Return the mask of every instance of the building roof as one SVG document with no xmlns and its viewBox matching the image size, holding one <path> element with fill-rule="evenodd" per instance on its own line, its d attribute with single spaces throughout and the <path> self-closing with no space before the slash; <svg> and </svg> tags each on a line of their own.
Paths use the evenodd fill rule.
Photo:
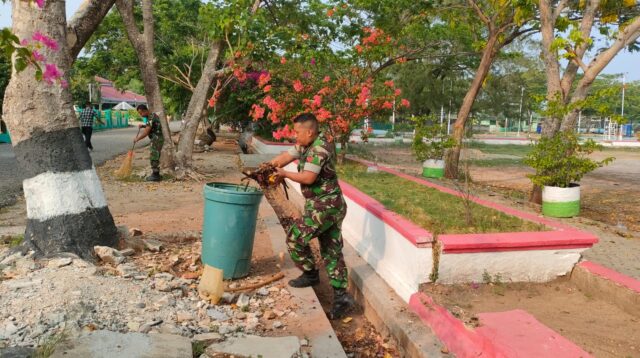
<svg viewBox="0 0 640 358">
<path fill-rule="evenodd" d="M 147 102 L 146 98 L 143 96 L 128 90 L 122 91 L 119 90 L 113 86 L 113 82 L 107 79 L 95 75 L 95 79 L 100 85 L 101 103 L 115 103 L 126 102 L 132 104 L 146 104 Z"/>
</svg>

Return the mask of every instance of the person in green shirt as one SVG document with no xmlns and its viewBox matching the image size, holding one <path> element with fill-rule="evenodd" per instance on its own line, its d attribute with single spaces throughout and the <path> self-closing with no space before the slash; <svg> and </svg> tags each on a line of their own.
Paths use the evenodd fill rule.
<svg viewBox="0 0 640 358">
<path fill-rule="evenodd" d="M 329 314 L 329 319 L 337 319 L 345 315 L 354 305 L 354 300 L 346 290 L 348 283 L 348 275 L 342 252 L 343 246 L 341 226 L 346 214 L 346 204 L 339 185 L 335 167 L 335 148 L 319 131 L 319 124 L 314 114 L 304 113 L 294 119 L 297 144 L 288 151 L 274 158 L 271 162 L 277 169 L 279 177 L 300 183 L 305 202 L 303 217 L 295 222 L 287 234 L 287 244 L 290 255 L 297 267 L 303 271 L 301 276 L 288 282 L 291 287 L 307 287 L 319 283 L 319 276 L 309 244 L 312 238 L 317 237 L 319 241 L 321 254 L 334 292 L 333 306 Z M 298 172 L 285 171 L 283 167 L 298 159 Z"/>
<path fill-rule="evenodd" d="M 146 105 L 141 104 L 136 107 L 138 113 L 143 119 L 143 123 L 138 126 L 142 129 L 134 140 L 134 144 L 148 136 L 151 141 L 150 150 L 150 162 L 152 170 L 151 176 L 147 177 L 146 180 L 156 182 L 163 180 L 160 174 L 160 158 L 161 152 L 164 142 L 164 138 L 162 132 L 161 123 L 159 118 L 155 113 L 151 113 Z"/>
</svg>

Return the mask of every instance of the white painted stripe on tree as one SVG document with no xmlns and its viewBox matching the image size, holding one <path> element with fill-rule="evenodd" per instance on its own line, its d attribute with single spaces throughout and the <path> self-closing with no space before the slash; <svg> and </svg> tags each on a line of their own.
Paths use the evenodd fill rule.
<svg viewBox="0 0 640 358">
<path fill-rule="evenodd" d="M 543 202 L 574 202 L 580 200 L 580 186 L 576 186 L 567 188 L 554 187 L 544 186 L 542 193 L 542 198 Z"/>
<path fill-rule="evenodd" d="M 423 162 L 423 167 L 428 168 L 434 168 L 443 169 L 445 168 L 445 164 L 444 160 L 438 160 L 428 159 Z"/>
<path fill-rule="evenodd" d="M 24 192 L 27 204 L 27 218 L 44 221 L 62 215 L 83 213 L 88 208 L 102 208 L 107 206 L 107 202 L 102 190 L 100 182 L 94 167 L 92 169 L 76 172 L 54 173 L 49 172 L 43 173 L 23 181 Z"/>
</svg>

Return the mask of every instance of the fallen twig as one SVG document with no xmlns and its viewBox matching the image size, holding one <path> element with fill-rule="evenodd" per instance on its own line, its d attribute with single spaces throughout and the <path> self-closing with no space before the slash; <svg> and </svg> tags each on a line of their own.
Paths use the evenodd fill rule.
<svg viewBox="0 0 640 358">
<path fill-rule="evenodd" d="M 273 282 L 281 279 L 285 277 L 283 272 L 280 272 L 263 281 L 258 283 L 242 287 L 230 288 L 225 288 L 225 292 L 235 292 L 240 291 L 251 290 L 259 288 Z"/>
</svg>

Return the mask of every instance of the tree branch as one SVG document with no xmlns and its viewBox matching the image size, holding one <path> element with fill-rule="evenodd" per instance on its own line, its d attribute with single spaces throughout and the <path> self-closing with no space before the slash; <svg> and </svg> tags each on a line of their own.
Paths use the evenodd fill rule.
<svg viewBox="0 0 640 358">
<path fill-rule="evenodd" d="M 560 15 L 561 13 L 568 4 L 569 1 L 567 0 L 561 0 L 558 4 L 554 10 L 552 16 L 553 16 L 552 20 L 554 24 L 555 22 Z"/>
<path fill-rule="evenodd" d="M 74 61 L 86 43 L 112 7 L 116 0 L 85 0 L 69 21 L 67 27 L 67 34 L 66 36 L 71 60 Z"/>
<path fill-rule="evenodd" d="M 587 72 L 585 70 L 585 77 L 581 81 L 587 77 L 591 77 L 595 78 L 615 56 L 620 51 L 634 42 L 640 37 L 640 16 L 638 16 L 622 30 L 618 34 L 616 40 L 611 47 L 600 53 L 589 63 Z"/>
<path fill-rule="evenodd" d="M 489 28 L 493 27 L 493 25 L 489 18 L 486 16 L 477 4 L 475 0 L 466 0 L 469 4 L 474 10 L 478 15 L 483 23 L 485 23 Z"/>
<path fill-rule="evenodd" d="M 574 55 L 580 61 L 570 61 L 567 66 L 562 76 L 561 85 L 565 97 L 567 96 L 573 82 L 577 73 L 578 68 L 582 68 L 584 72 L 586 66 L 581 62 L 590 44 L 586 41 L 572 51 Z M 591 33 L 595 19 L 597 10 L 599 6 L 600 0 L 590 0 L 587 5 L 580 23 L 580 28 L 581 36 L 586 39 L 590 38 Z"/>
<path fill-rule="evenodd" d="M 143 45 L 141 37 L 141 34 L 136 25 L 135 20 L 133 13 L 133 0 L 116 0 L 116 5 L 125 26 L 126 32 L 128 37 L 130 41 L 136 49 L 138 51 L 142 50 Z"/>
</svg>

